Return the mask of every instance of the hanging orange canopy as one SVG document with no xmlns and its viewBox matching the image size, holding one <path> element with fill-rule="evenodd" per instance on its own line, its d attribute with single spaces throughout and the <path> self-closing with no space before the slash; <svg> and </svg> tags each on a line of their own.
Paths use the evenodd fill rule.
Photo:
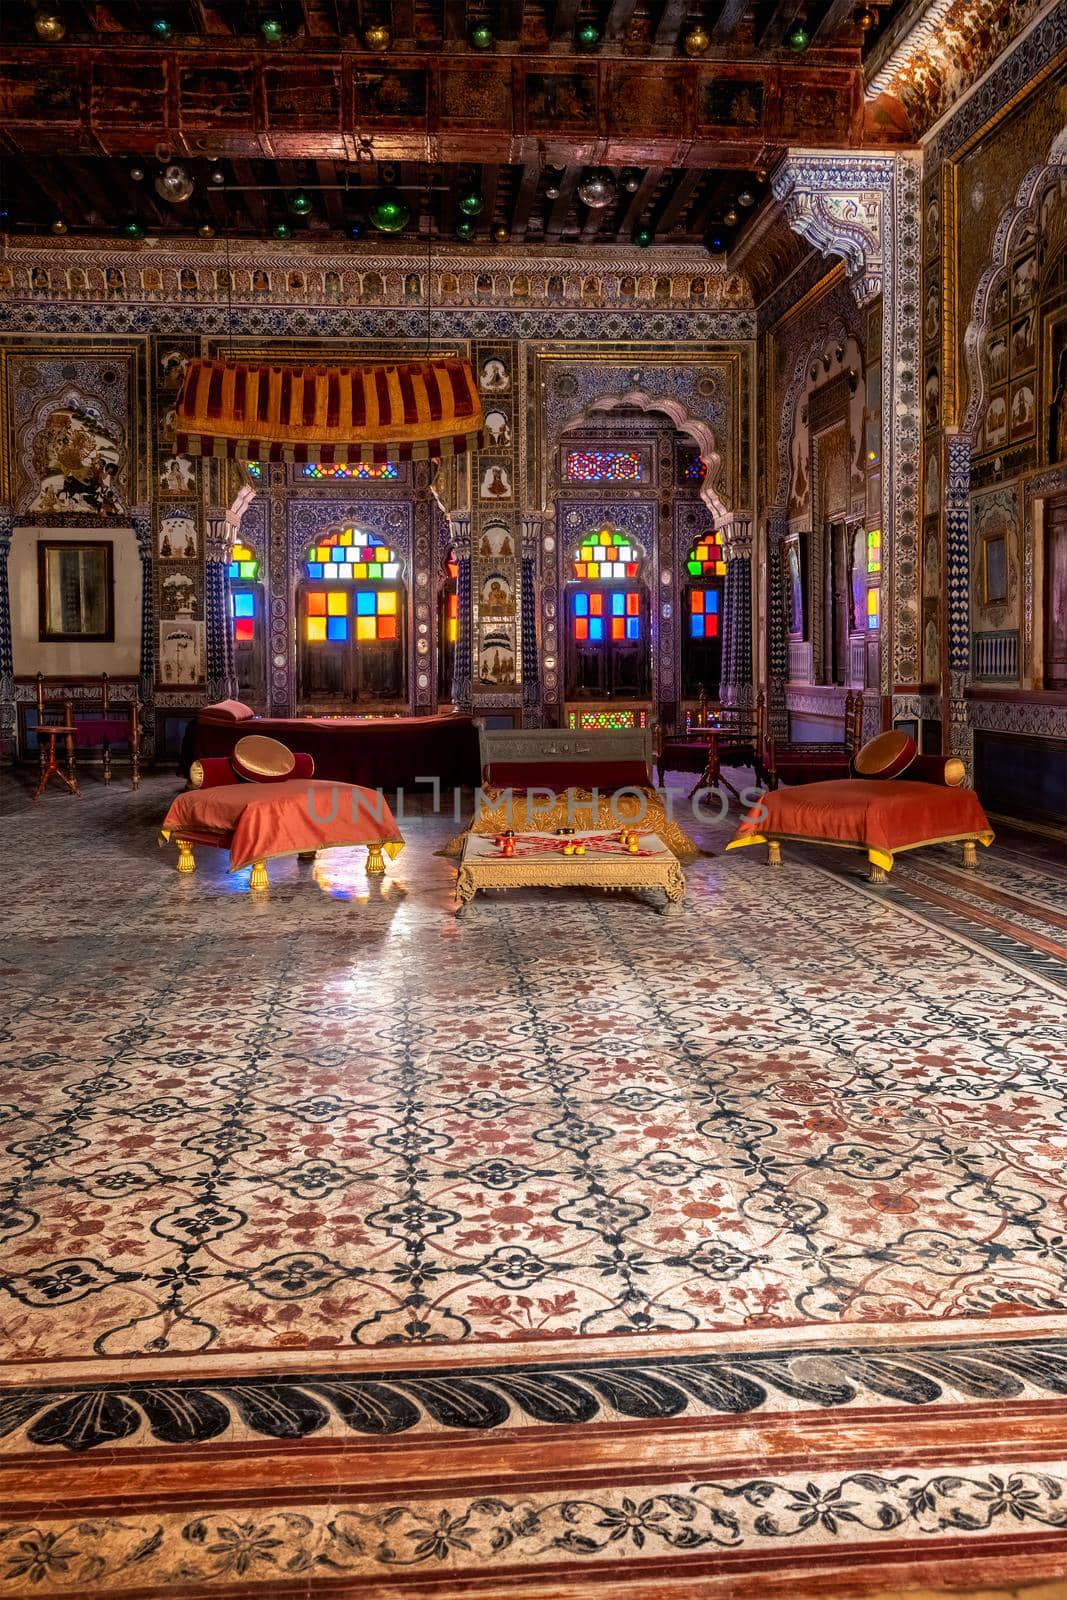
<svg viewBox="0 0 1067 1600">
<path fill-rule="evenodd" d="M 177 408 L 175 453 L 193 456 L 211 455 L 243 460 L 336 463 L 377 462 L 389 459 L 427 459 L 465 452 L 478 446 L 483 422 L 482 407 L 470 362 L 452 359 L 386 365 L 286 367 L 193 359 L 189 362 Z"/>
</svg>

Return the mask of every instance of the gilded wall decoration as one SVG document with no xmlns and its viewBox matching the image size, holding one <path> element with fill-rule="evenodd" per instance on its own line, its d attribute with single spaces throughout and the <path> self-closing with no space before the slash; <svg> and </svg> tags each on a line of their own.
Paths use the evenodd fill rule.
<svg viewBox="0 0 1067 1600">
<path fill-rule="evenodd" d="M 1017 488 L 1012 486 L 973 496 L 971 511 L 971 592 L 972 612 L 976 630 L 992 630 L 1019 625 L 1019 577 L 1021 562 L 1021 520 Z"/>
</svg>

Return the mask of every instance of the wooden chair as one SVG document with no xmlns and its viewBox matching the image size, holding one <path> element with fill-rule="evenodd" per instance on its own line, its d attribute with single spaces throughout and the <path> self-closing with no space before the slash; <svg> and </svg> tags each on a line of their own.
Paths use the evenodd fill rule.
<svg viewBox="0 0 1067 1600">
<path fill-rule="evenodd" d="M 75 795 L 79 793 L 74 754 L 75 729 L 72 704 L 69 696 L 47 695 L 43 675 L 39 672 L 36 680 L 37 738 L 39 761 L 39 776 L 33 799 L 38 800 L 53 777 Z M 62 739 L 65 752 L 65 764 L 61 767 L 57 754 L 57 744 Z"/>
<path fill-rule="evenodd" d="M 109 785 L 112 777 L 112 747 L 125 745 L 130 763 L 131 787 L 136 791 L 140 782 L 140 740 L 141 708 L 135 686 L 129 702 L 112 702 L 109 676 L 105 672 L 100 678 L 99 715 L 82 716 L 75 724 L 75 745 L 81 748 L 101 748 L 104 785 Z M 86 703 L 92 707 L 96 697 L 90 696 Z"/>
<path fill-rule="evenodd" d="M 778 737 L 776 731 L 785 725 L 786 720 L 784 704 L 781 709 L 782 715 L 772 721 L 761 760 L 761 780 L 771 789 L 777 788 L 779 783 L 800 784 L 849 777 L 852 758 L 862 742 L 863 692 L 850 690 L 846 693 L 842 741 L 805 742 Z"/>
</svg>

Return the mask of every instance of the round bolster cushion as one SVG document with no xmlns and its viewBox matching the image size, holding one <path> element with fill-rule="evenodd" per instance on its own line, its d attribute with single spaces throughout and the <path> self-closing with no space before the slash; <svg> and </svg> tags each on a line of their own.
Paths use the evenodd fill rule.
<svg viewBox="0 0 1067 1600">
<path fill-rule="evenodd" d="M 928 754 L 921 754 L 916 756 L 902 776 L 909 780 L 953 787 L 963 786 L 966 776 L 965 766 L 960 757 Z"/>
<path fill-rule="evenodd" d="M 902 776 L 915 760 L 917 749 L 915 740 L 901 729 L 891 729 L 877 735 L 866 742 L 853 758 L 852 768 L 854 777 L 868 779 L 893 779 Z"/>
<path fill-rule="evenodd" d="M 295 752 L 293 756 L 293 765 L 288 771 L 275 773 L 255 772 L 243 766 L 236 752 L 228 763 L 232 768 L 231 781 L 238 781 L 261 784 L 285 782 L 294 779 L 310 780 L 314 775 L 314 759 L 310 754 L 303 752 Z"/>
<path fill-rule="evenodd" d="M 240 781 L 232 769 L 230 758 L 226 756 L 205 756 L 194 760 L 190 765 L 188 784 L 191 789 L 205 789 L 234 784 Z"/>
</svg>

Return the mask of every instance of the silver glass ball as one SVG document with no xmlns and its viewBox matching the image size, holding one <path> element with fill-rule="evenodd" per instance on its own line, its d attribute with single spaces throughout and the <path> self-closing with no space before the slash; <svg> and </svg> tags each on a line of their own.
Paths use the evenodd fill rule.
<svg viewBox="0 0 1067 1600">
<path fill-rule="evenodd" d="M 184 202 L 191 196 L 194 188 L 193 180 L 184 167 L 176 163 L 167 166 L 155 181 L 156 192 L 163 198 L 173 203 Z"/>
<path fill-rule="evenodd" d="M 606 207 L 614 201 L 617 191 L 615 181 L 609 172 L 597 169 L 591 172 L 580 182 L 578 189 L 578 194 L 583 203 L 593 209 Z"/>
<path fill-rule="evenodd" d="M 145 176 L 144 169 L 138 166 L 130 167 L 129 174 L 132 181 L 139 182 L 143 181 Z"/>
</svg>

